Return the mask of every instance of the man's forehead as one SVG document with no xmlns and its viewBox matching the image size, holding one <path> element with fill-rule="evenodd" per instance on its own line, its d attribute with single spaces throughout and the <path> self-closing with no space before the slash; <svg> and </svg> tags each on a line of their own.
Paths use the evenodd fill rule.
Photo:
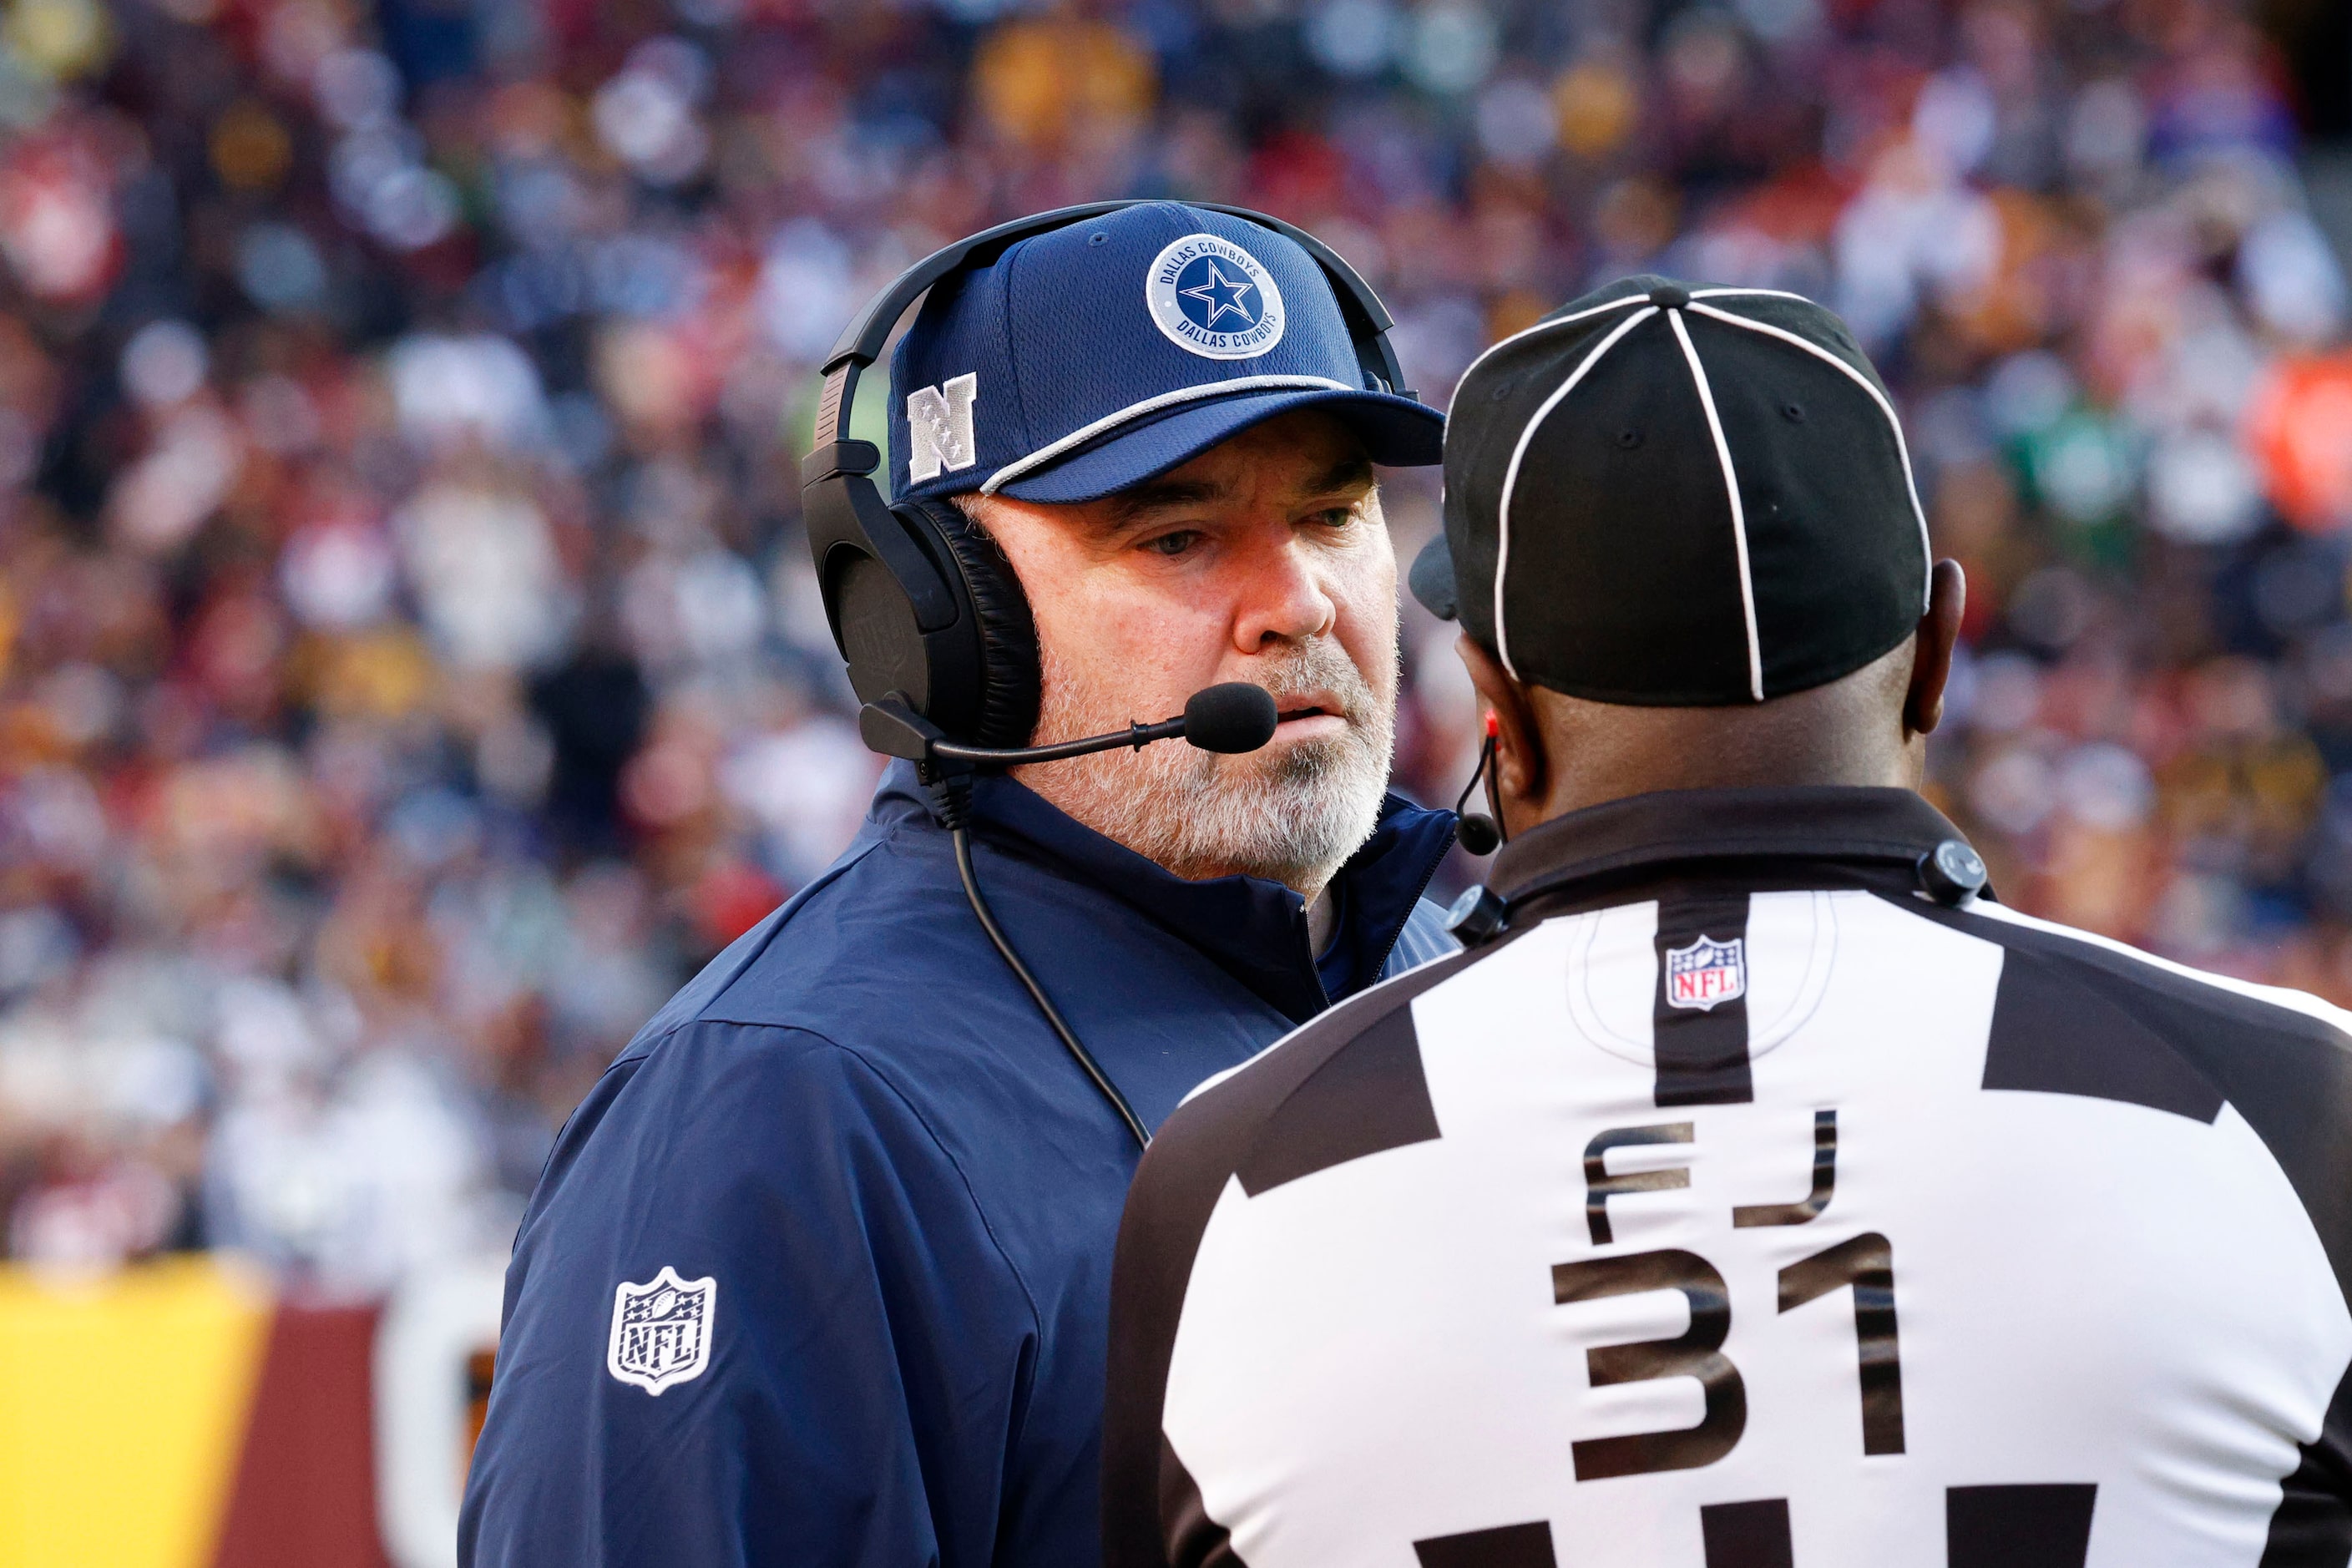
<svg viewBox="0 0 2352 1568">
<path fill-rule="evenodd" d="M 1305 412 L 1251 427 L 1167 472 L 1104 499 L 1106 507 L 1121 517 L 1173 505 L 1194 505 L 1231 499 L 1247 488 L 1265 486 L 1277 494 L 1313 496 L 1371 485 L 1375 475 L 1363 442 L 1351 429 L 1327 416 Z"/>
</svg>

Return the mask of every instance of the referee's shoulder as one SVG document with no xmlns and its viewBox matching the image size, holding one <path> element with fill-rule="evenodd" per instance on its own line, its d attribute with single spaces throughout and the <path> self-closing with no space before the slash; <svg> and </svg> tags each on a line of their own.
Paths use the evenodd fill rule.
<svg viewBox="0 0 2352 1568">
<path fill-rule="evenodd" d="M 2118 940 L 2024 913 L 1999 904 L 1979 901 L 1958 912 L 1923 908 L 1934 918 L 2104 989 L 2126 988 L 2139 992 L 2160 1012 L 2168 1002 L 2190 1010 L 2216 1009 L 2256 1027 L 2267 1023 L 2288 1035 L 2326 1040 L 2344 1051 L 2352 1054 L 2352 1012 L 2307 992 L 2204 970 L 2139 949 Z M 1911 900 L 1915 912 L 1923 912 L 1920 901 Z"/>
<path fill-rule="evenodd" d="M 1412 1003 L 1495 951 L 1493 945 L 1470 951 L 1457 948 L 1338 1004 L 1245 1061 L 1196 1085 L 1156 1134 L 1135 1179 L 1139 1193 L 1168 1185 L 1222 1184 L 1246 1164 L 1269 1127 L 1280 1122 L 1284 1144 L 1304 1144 L 1309 1158 L 1332 1129 L 1353 1122 L 1350 1137 L 1381 1136 L 1379 1124 L 1399 1100 L 1425 1100 L 1410 1020 Z"/>
<path fill-rule="evenodd" d="M 2252 1129 L 2282 1168 L 2334 1255 L 2347 1292 L 2352 1292 L 2352 1014 L 2307 994 L 2197 970 L 2106 938 L 1987 904 L 1944 911 L 1906 900 L 1912 911 L 2000 946 L 2004 952 L 1988 1035 L 1985 1087 L 2084 1095 L 2169 1110 L 2212 1125 L 2229 1107 Z"/>
</svg>

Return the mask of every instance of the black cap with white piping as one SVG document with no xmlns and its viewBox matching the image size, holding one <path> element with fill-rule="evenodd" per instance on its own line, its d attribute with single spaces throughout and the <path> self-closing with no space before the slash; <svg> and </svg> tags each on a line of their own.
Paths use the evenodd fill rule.
<svg viewBox="0 0 2352 1568">
<path fill-rule="evenodd" d="M 1929 564 L 1927 532 L 1898 418 L 1871 363 L 1832 311 L 1786 291 L 1688 286 L 1652 276 L 1609 284 L 1487 350 L 1459 382 L 1445 437 L 1444 532 L 1413 564 L 1415 596 L 1480 639 L 1517 678 L 1577 697 L 1642 706 L 1723 706 L 1763 700 L 1831 681 L 1874 660 L 1912 633 L 1925 609 Z"/>
</svg>

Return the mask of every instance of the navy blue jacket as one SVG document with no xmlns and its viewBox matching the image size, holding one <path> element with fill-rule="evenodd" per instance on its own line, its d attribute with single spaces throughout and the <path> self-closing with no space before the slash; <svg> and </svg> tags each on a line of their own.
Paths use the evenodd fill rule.
<svg viewBox="0 0 2352 1568">
<path fill-rule="evenodd" d="M 896 765 L 856 842 L 821 879 L 713 961 L 615 1060 L 565 1126 L 526 1213 L 509 1267 L 495 1384 L 465 1498 L 459 1556 L 467 1568 L 590 1568 L 593 1565 L 1078 1565 L 1097 1563 L 1098 1449 L 1112 1245 L 1137 1152 L 1116 1115 L 1066 1052 L 978 925 L 910 770 Z M 1008 938 L 1147 1125 L 1158 1126 L 1185 1093 L 1378 977 L 1454 949 L 1422 892 L 1452 840 L 1453 817 L 1391 797 L 1374 837 L 1336 882 L 1339 934 L 1318 965 L 1297 894 L 1249 878 L 1188 883 L 1076 822 L 1014 781 L 983 777 L 973 796 L 976 875 Z M 675 1328 L 666 1349 L 615 1331 L 621 1296 Z M 660 1367 L 657 1392 L 621 1373 Z"/>
</svg>

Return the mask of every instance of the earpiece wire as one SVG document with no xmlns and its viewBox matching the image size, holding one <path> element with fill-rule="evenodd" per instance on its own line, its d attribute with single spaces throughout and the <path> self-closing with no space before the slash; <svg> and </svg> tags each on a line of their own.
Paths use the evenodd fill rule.
<svg viewBox="0 0 2352 1568">
<path fill-rule="evenodd" d="M 1025 987 L 1065 1047 L 1119 1116 L 1140 1151 L 1148 1151 L 1152 1138 L 1125 1098 L 1077 1037 L 1013 949 L 993 917 L 979 888 L 974 870 L 968 826 L 959 825 L 950 829 L 955 856 L 963 888 L 982 927 L 1003 960 Z"/>
</svg>

